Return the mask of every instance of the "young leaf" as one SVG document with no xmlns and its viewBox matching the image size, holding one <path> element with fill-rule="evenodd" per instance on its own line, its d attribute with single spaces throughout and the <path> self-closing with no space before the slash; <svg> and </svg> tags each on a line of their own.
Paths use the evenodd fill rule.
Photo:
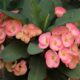
<svg viewBox="0 0 80 80">
<path fill-rule="evenodd" d="M 17 41 L 15 42 L 13 42 L 6 46 L 2 52 L 0 53 L 0 57 L 4 59 L 6 61 L 14 61 L 20 58 L 27 58 L 29 56 L 26 50 L 26 46 L 25 48 L 26 45 L 21 42 Z"/>
<path fill-rule="evenodd" d="M 31 43 L 33 42 L 29 43 L 29 45 L 27 49 L 28 53 L 31 55 L 40 54 L 43 50 L 44 49 L 40 49 L 37 43 Z"/>
<path fill-rule="evenodd" d="M 46 76 L 46 67 L 43 59 L 37 56 L 36 57 L 32 57 L 30 61 L 30 71 L 28 76 L 28 80 L 44 80 L 44 79 Z"/>
<path fill-rule="evenodd" d="M 75 9 L 67 11 L 67 13 L 62 16 L 62 17 L 57 19 L 55 22 L 55 24 L 48 28 L 48 32 L 49 31 L 53 28 L 57 26 L 63 25 L 69 22 L 75 22 L 80 21 L 80 9 Z"/>
</svg>

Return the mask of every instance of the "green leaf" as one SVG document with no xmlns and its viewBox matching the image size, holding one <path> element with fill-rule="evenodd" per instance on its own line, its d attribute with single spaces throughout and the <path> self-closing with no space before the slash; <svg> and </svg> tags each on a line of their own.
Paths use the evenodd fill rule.
<svg viewBox="0 0 80 80">
<path fill-rule="evenodd" d="M 17 14 L 12 13 L 12 12 L 0 9 L 0 13 L 1 12 L 14 19 L 21 20 L 19 21 L 26 22 L 26 19 L 23 15 Z"/>
<path fill-rule="evenodd" d="M 40 9 L 38 3 L 38 1 L 36 0 L 24 0 L 23 7 L 22 5 L 22 10 L 21 14 L 23 14 L 27 19 L 28 17 L 29 21 L 37 25 L 39 25 L 39 15 Z"/>
<path fill-rule="evenodd" d="M 63 25 L 69 22 L 75 22 L 80 21 L 80 9 L 75 9 L 67 11 L 66 15 L 65 13 L 61 18 L 56 19 L 55 24 L 49 27 L 48 30 L 49 31 L 53 28 L 57 26 Z"/>
<path fill-rule="evenodd" d="M 26 50 L 26 45 L 21 42 L 17 41 L 15 42 L 13 42 L 6 46 L 2 52 L 0 53 L 0 57 L 4 59 L 6 61 L 14 61 L 20 58 L 27 58 L 29 56 Z"/>
<path fill-rule="evenodd" d="M 44 79 L 46 76 L 46 67 L 43 59 L 37 56 L 36 57 L 32 57 L 30 61 L 30 71 L 28 76 L 28 80 L 44 80 Z"/>
<path fill-rule="evenodd" d="M 27 49 L 28 53 L 31 55 L 40 54 L 43 50 L 44 49 L 40 49 L 37 43 L 31 43 L 33 42 L 29 43 L 29 45 Z"/>
<path fill-rule="evenodd" d="M 55 7 L 58 6 L 62 6 L 62 0 L 52 0 L 53 3 Z"/>
<path fill-rule="evenodd" d="M 80 64 L 78 64 L 76 68 L 72 70 L 67 68 L 63 66 L 60 67 L 60 71 L 64 74 L 70 77 L 71 78 L 80 78 Z"/>
</svg>

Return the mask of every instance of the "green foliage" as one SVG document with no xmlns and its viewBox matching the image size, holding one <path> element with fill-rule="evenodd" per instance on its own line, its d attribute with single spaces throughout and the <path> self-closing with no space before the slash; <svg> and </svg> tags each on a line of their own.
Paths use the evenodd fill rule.
<svg viewBox="0 0 80 80">
<path fill-rule="evenodd" d="M 33 55 L 40 54 L 43 50 L 39 48 L 38 43 L 31 43 L 33 42 L 29 43 L 27 50 L 30 55 Z"/>
<path fill-rule="evenodd" d="M 63 64 L 59 69 L 60 71 L 61 72 L 71 78 L 75 78 L 79 79 L 80 77 L 80 64 L 78 64 L 76 68 L 71 70 L 71 69 L 66 68 Z"/>
<path fill-rule="evenodd" d="M 75 22 L 80 21 L 80 9 L 72 9 L 74 10 L 70 10 L 66 12 L 68 13 L 64 14 L 65 15 L 60 18 L 56 19 L 55 24 L 48 28 L 49 31 L 53 28 L 57 26 L 63 25 L 69 22 Z"/>
<path fill-rule="evenodd" d="M 28 80 L 44 80 L 46 76 L 46 67 L 43 59 L 37 56 L 36 57 L 32 57 L 30 60 L 30 71 L 28 76 Z"/>
<path fill-rule="evenodd" d="M 12 43 L 6 46 L 2 52 L 0 52 L 0 57 L 4 59 L 6 61 L 14 61 L 20 58 L 27 58 L 29 56 L 26 50 L 25 44 L 24 44 L 20 42 L 16 41 L 17 42 L 12 42 Z"/>
</svg>

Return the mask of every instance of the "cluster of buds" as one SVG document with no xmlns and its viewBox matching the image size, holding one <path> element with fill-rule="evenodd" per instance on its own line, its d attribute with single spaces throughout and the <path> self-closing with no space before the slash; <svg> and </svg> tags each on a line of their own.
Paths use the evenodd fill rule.
<svg viewBox="0 0 80 80">
<path fill-rule="evenodd" d="M 42 33 L 41 29 L 39 29 L 36 25 L 32 24 L 27 24 L 29 25 L 24 25 L 21 31 L 16 34 L 16 38 L 19 39 L 20 39 L 24 42 L 27 43 L 31 40 L 30 39 L 39 35 Z"/>
<path fill-rule="evenodd" d="M 49 50 L 45 53 L 45 57 L 46 63 L 49 68 L 55 68 L 59 67 L 60 63 L 60 59 L 65 65 L 65 66 L 71 69 L 74 69 L 77 65 L 79 62 L 79 51 L 78 46 L 80 43 L 80 31 L 74 23 L 67 23 L 67 24 L 63 26 L 59 26 L 54 28 L 51 33 L 49 32 L 44 33 L 39 36 L 39 47 L 43 49 L 49 48 Z"/>
</svg>

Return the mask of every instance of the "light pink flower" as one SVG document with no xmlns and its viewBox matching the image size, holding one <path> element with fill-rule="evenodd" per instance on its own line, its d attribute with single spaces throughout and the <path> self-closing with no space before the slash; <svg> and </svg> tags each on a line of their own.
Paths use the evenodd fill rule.
<svg viewBox="0 0 80 80">
<path fill-rule="evenodd" d="M 17 64 L 16 65 L 13 71 L 16 76 L 20 76 L 26 74 L 27 70 L 26 62 L 23 60 L 19 63 Z"/>
<path fill-rule="evenodd" d="M 58 18 L 63 16 L 66 12 L 66 9 L 60 6 L 56 7 L 55 8 L 55 13 Z"/>
<path fill-rule="evenodd" d="M 46 63 L 49 68 L 57 68 L 59 66 L 60 60 L 60 59 L 56 52 L 52 51 L 53 50 L 48 50 L 45 55 Z"/>
<path fill-rule="evenodd" d="M 5 29 L 7 36 L 11 37 L 16 35 L 20 30 L 21 32 L 22 26 L 22 25 L 19 21 L 15 20 L 9 20 L 5 22 Z"/>
<path fill-rule="evenodd" d="M 41 34 L 39 37 L 39 47 L 43 49 L 47 48 L 49 45 L 51 35 L 50 32 L 48 32 Z"/>
<path fill-rule="evenodd" d="M 73 35 L 69 32 L 68 33 L 64 33 L 62 36 L 62 41 L 65 47 L 69 47 L 73 44 L 74 40 L 74 39 Z"/>
<path fill-rule="evenodd" d="M 0 44 L 1 44 L 5 41 L 6 35 L 5 30 L 2 28 L 0 28 Z"/>
<path fill-rule="evenodd" d="M 69 30 L 74 36 L 78 36 L 80 32 L 79 31 L 79 30 L 75 24 L 73 23 L 67 23 L 66 26 Z"/>
<path fill-rule="evenodd" d="M 52 35 L 56 35 L 61 36 L 63 34 L 68 32 L 69 30 L 64 26 L 59 26 L 52 29 Z"/>
<path fill-rule="evenodd" d="M 61 39 L 60 36 L 51 36 L 50 41 L 50 46 L 49 44 L 50 48 L 54 51 L 57 51 L 63 48 L 64 47 Z"/>
<path fill-rule="evenodd" d="M 58 53 L 61 60 L 64 64 L 70 63 L 71 59 L 71 54 L 70 56 L 71 50 L 69 49 L 65 48 L 61 50 L 60 49 L 59 53 Z"/>
</svg>

